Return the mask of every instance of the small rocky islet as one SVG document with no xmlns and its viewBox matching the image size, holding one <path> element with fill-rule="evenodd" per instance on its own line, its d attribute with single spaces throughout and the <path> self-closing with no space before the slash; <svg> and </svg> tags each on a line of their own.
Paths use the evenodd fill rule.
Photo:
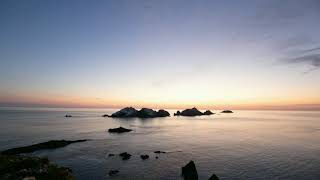
<svg viewBox="0 0 320 180">
<path fill-rule="evenodd" d="M 181 111 L 176 111 L 178 112 L 174 113 L 174 116 L 196 116 L 211 115 L 215 113 L 213 113 L 209 110 L 207 110 L 204 112 L 199 111 L 198 109 L 194 107 L 195 108 L 187 109 L 186 109 L 180 112 Z"/>
<path fill-rule="evenodd" d="M 225 110 L 221 111 L 221 113 L 233 113 L 233 111 L 229 110 Z"/>
<path fill-rule="evenodd" d="M 132 129 L 130 129 L 124 128 L 120 126 L 119 128 L 114 128 L 108 129 L 108 132 L 111 133 L 123 133 L 132 131 Z"/>
</svg>

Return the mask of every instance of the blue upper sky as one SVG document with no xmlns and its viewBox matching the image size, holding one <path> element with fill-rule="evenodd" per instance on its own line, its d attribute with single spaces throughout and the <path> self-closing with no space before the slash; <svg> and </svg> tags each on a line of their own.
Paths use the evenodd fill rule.
<svg viewBox="0 0 320 180">
<path fill-rule="evenodd" d="M 105 1 L 57 0 L 53 1 L 45 0 L 1 0 L 0 5 L 0 105 L 5 106 L 19 105 L 26 106 L 38 105 L 49 106 L 76 106 L 101 107 L 130 105 L 137 106 L 141 105 L 171 107 L 198 105 L 203 107 L 228 106 L 238 107 L 280 105 L 302 105 L 312 106 L 320 104 L 320 44 L 320 0 L 264 0 L 246 0 L 241 1 L 227 0 L 222 1 L 152 0 L 109 0 Z"/>
</svg>

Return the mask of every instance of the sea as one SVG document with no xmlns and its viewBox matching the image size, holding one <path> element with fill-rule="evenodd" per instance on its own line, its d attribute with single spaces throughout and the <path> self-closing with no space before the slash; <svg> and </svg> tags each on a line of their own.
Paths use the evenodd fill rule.
<svg viewBox="0 0 320 180">
<path fill-rule="evenodd" d="M 68 140 L 89 139 L 85 142 L 72 144 L 65 147 L 52 150 L 42 150 L 27 154 L 31 156 L 48 157 L 52 163 L 71 168 L 76 179 L 81 180 L 97 179 L 140 180 L 146 179 L 151 180 L 183 179 L 181 175 L 181 167 L 194 160 L 200 180 L 206 180 L 214 173 L 222 180 L 320 180 L 320 111 L 252 111 L 236 110 L 231 114 L 224 114 L 217 110 L 211 110 L 216 114 L 209 116 L 189 117 L 173 116 L 174 110 L 170 110 L 171 117 L 145 119 L 135 118 L 123 119 L 102 117 L 103 114 L 111 114 L 119 109 L 84 109 L 62 108 L 10 108 L 0 108 L 0 151 L 8 149 L 47 141 L 64 139 Z M 132 132 L 120 134 L 108 134 L 108 128 L 115 128 L 120 126 L 132 129 Z M 109 153 L 118 154 L 126 151 L 133 156 L 128 160 L 123 160 L 118 156 L 108 157 Z M 119 170 L 118 175 L 112 176 L 108 175 L 109 170 Z M 144 160 L 140 159 L 141 154 L 148 154 L 151 158 Z M 155 154 L 154 151 L 165 151 L 165 154 Z M 65 118 L 65 114 L 71 114 L 72 118 Z"/>
</svg>

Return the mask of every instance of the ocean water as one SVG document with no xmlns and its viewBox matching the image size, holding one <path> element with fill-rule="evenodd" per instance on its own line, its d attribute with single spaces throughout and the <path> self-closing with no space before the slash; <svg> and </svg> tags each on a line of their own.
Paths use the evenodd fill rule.
<svg viewBox="0 0 320 180">
<path fill-rule="evenodd" d="M 181 179 L 181 167 L 191 160 L 195 162 L 200 179 L 207 179 L 213 173 L 217 174 L 220 179 L 250 179 L 255 180 L 288 179 L 298 180 L 305 179 L 320 180 L 320 112 L 292 111 L 236 111 L 232 114 L 216 114 L 211 116 L 193 117 L 173 117 L 146 119 L 133 118 L 129 119 L 105 118 L 100 116 L 106 113 L 110 114 L 117 110 L 109 109 L 72 109 L 28 108 L 0 108 L 0 150 L 56 139 L 90 139 L 90 141 L 72 144 L 66 147 L 53 150 L 43 150 L 30 154 L 36 156 L 46 156 L 53 162 L 72 169 L 76 178 L 81 180 L 94 179 Z M 133 132 L 121 134 L 108 134 L 107 129 L 120 126 L 133 129 Z M 124 161 L 117 156 L 108 157 L 109 153 L 120 153 L 125 151 L 133 155 L 130 160 Z M 108 171 L 118 168 L 119 174 L 113 177 L 108 177 Z M 140 160 L 140 154 L 147 154 L 151 157 L 146 160 Z M 166 151 L 166 154 L 154 155 L 156 150 Z M 73 118 L 65 118 L 64 114 L 72 114 Z"/>
</svg>

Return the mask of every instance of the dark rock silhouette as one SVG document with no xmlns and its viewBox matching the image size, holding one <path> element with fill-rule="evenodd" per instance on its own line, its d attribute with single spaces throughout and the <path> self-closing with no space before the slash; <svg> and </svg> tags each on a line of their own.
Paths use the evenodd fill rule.
<svg viewBox="0 0 320 180">
<path fill-rule="evenodd" d="M 138 114 L 137 117 L 144 118 L 149 118 L 158 117 L 158 116 L 157 112 L 151 109 L 147 108 L 142 108 L 139 112 L 138 110 Z"/>
<path fill-rule="evenodd" d="M 220 113 L 233 113 L 233 111 L 229 110 L 224 110 Z"/>
<path fill-rule="evenodd" d="M 109 156 L 107 157 L 111 157 L 116 155 L 111 153 L 107 155 Z"/>
<path fill-rule="evenodd" d="M 178 112 L 174 113 L 174 116 L 198 116 L 207 115 L 211 115 L 215 113 L 213 113 L 209 110 L 208 110 L 203 113 L 196 108 L 195 107 L 191 109 L 186 109 L 182 111 L 183 112 L 177 111 Z"/>
<path fill-rule="evenodd" d="M 135 109 L 131 107 L 127 107 L 125 108 L 124 108 L 112 114 L 111 117 L 137 117 L 138 113 L 139 112 Z"/>
<path fill-rule="evenodd" d="M 28 146 L 20 147 L 6 150 L 2 152 L 1 153 L 1 154 L 8 155 L 14 155 L 24 153 L 30 153 L 38 150 L 47 149 L 53 149 L 63 147 L 73 143 L 84 142 L 88 140 L 84 139 L 82 140 L 76 140 L 72 141 L 64 140 L 53 140 L 46 142 L 41 143 Z"/>
<path fill-rule="evenodd" d="M 170 116 L 169 112 L 166 111 L 161 109 L 158 112 L 148 108 L 143 108 L 140 110 L 139 111 L 134 108 L 130 107 L 128 107 L 121 109 L 122 110 L 116 112 L 111 115 L 111 117 L 124 118 L 136 117 L 143 118 L 150 118 L 161 117 L 165 117 Z"/>
<path fill-rule="evenodd" d="M 113 176 L 119 173 L 119 170 L 110 170 L 108 174 L 109 176 Z"/>
<path fill-rule="evenodd" d="M 73 116 L 68 114 L 66 115 L 64 116 L 66 117 L 71 117 Z"/>
<path fill-rule="evenodd" d="M 182 116 L 200 116 L 204 114 L 198 110 L 198 109 L 194 107 L 195 108 L 183 110 L 180 114 Z"/>
<path fill-rule="evenodd" d="M 140 155 L 141 159 L 143 159 L 144 160 L 149 158 L 149 155 L 141 155 L 141 157 Z"/>
<path fill-rule="evenodd" d="M 128 152 L 124 152 L 118 155 L 123 158 L 122 159 L 122 160 L 126 160 L 130 159 L 131 155 L 131 154 L 126 153 Z"/>
<path fill-rule="evenodd" d="M 163 151 L 154 151 L 154 153 L 158 154 L 165 153 L 167 152 Z"/>
<path fill-rule="evenodd" d="M 170 113 L 169 112 L 162 109 L 160 109 L 157 114 L 159 118 L 160 117 L 166 117 L 170 116 Z"/>
<path fill-rule="evenodd" d="M 204 115 L 210 115 L 215 114 L 210 111 L 211 110 L 206 110 L 203 114 Z"/>
<path fill-rule="evenodd" d="M 102 115 L 102 117 L 111 117 L 107 114 L 103 114 L 105 115 Z"/>
<path fill-rule="evenodd" d="M 186 166 L 182 167 L 182 175 L 184 178 L 184 180 L 198 180 L 198 175 L 195 164 L 193 161 L 190 161 Z"/>
<path fill-rule="evenodd" d="M 181 114 L 180 110 L 179 112 L 178 110 L 175 114 L 174 112 L 174 116 L 180 116 Z"/>
<path fill-rule="evenodd" d="M 72 173 L 71 169 L 53 164 L 46 158 L 34 157 L 30 157 L 18 155 L 0 155 L 0 180 L 26 180 L 28 176 L 29 179 L 50 180 L 73 180 L 75 179 Z"/>
<path fill-rule="evenodd" d="M 219 178 L 214 174 L 208 179 L 211 180 L 219 180 Z"/>
<path fill-rule="evenodd" d="M 133 131 L 130 129 L 128 129 L 121 127 L 117 128 L 112 128 L 107 131 L 110 133 L 123 133 Z"/>
</svg>

